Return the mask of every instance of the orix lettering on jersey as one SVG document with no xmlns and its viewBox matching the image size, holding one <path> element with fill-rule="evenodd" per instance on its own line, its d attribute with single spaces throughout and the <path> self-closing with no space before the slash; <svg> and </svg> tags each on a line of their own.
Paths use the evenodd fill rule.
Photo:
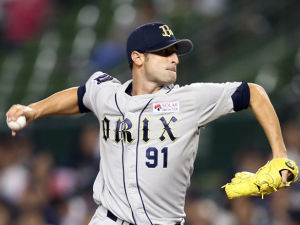
<svg viewBox="0 0 300 225">
<path fill-rule="evenodd" d="M 126 117 L 123 121 L 121 118 L 114 123 L 109 119 L 105 116 L 102 122 L 103 139 L 106 141 L 109 139 L 111 139 L 118 143 L 122 140 L 127 143 L 131 143 L 135 138 L 131 131 L 133 124 L 131 120 Z M 165 141 L 168 137 L 171 141 L 175 141 L 177 137 L 176 137 L 172 128 L 172 123 L 175 123 L 178 119 L 174 116 L 169 117 L 163 116 L 159 118 L 162 130 L 162 133 L 157 137 L 150 137 L 149 130 L 149 125 L 150 121 L 145 117 L 141 120 L 142 140 L 147 143 L 151 138 L 157 138 L 161 141 Z M 114 131 L 112 136 L 110 131 Z"/>
</svg>

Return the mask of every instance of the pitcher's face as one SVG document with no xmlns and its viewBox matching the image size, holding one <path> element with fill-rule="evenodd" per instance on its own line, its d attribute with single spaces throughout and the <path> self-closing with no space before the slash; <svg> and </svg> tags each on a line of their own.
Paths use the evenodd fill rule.
<svg viewBox="0 0 300 225">
<path fill-rule="evenodd" d="M 175 83 L 177 76 L 177 66 L 179 63 L 179 59 L 177 54 L 177 50 L 176 46 L 172 46 L 170 47 L 156 52 L 146 53 L 145 54 L 144 69 L 145 73 L 145 77 L 150 81 L 155 82 L 160 85 L 168 85 L 174 83 Z"/>
</svg>

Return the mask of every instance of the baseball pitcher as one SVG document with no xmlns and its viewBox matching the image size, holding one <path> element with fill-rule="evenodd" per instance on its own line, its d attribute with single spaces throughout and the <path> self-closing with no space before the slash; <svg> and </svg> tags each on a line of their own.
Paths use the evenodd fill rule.
<svg viewBox="0 0 300 225">
<path fill-rule="evenodd" d="M 245 109 L 250 108 L 263 128 L 272 149 L 274 159 L 259 170 L 256 174 L 244 173 L 237 174 L 231 183 L 225 184 L 225 190 L 229 198 L 248 196 L 264 196 L 289 185 L 298 178 L 298 169 L 295 163 L 288 159 L 277 116 L 269 99 L 263 88 L 255 84 L 249 84 L 245 82 L 211 83 L 195 83 L 181 87 L 175 84 L 179 60 L 178 56 L 188 53 L 194 48 L 191 41 L 187 39 L 176 39 L 171 29 L 165 23 L 149 23 L 136 28 L 129 37 L 127 43 L 127 55 L 133 78 L 122 85 L 118 80 L 103 72 L 97 72 L 91 76 L 85 84 L 56 93 L 45 99 L 27 106 L 19 105 L 13 105 L 7 113 L 7 122 L 15 122 L 21 116 L 26 116 L 26 125 L 37 118 L 53 115 L 61 115 L 93 112 L 100 122 L 100 147 L 101 161 L 98 174 L 93 187 L 95 202 L 99 205 L 89 225 L 114 225 L 118 224 L 157 225 L 175 225 L 184 224 L 184 207 L 186 191 L 190 183 L 190 177 L 193 170 L 193 164 L 197 153 L 200 128 L 212 121 L 224 115 Z M 16 135 L 17 129 L 12 129 L 12 135 Z"/>
</svg>

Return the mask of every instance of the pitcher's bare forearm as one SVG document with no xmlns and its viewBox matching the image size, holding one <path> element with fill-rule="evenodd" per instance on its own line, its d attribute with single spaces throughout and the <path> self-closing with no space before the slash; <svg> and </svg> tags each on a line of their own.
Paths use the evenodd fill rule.
<svg viewBox="0 0 300 225">
<path fill-rule="evenodd" d="M 18 104 L 13 105 L 6 113 L 7 119 L 8 122 L 12 121 L 16 121 L 22 115 L 26 117 L 26 125 L 27 125 L 37 118 L 53 115 L 64 115 L 75 114 L 79 113 L 78 98 L 77 94 L 78 86 L 73 88 L 67 89 L 56 93 L 52 95 L 47 98 L 35 103 L 31 104 L 27 106 Z M 12 129 L 12 135 L 15 136 L 18 132 Z"/>
<path fill-rule="evenodd" d="M 270 101 L 268 96 L 264 89 L 260 86 L 255 84 L 249 84 L 250 92 L 250 107 L 252 110 L 263 129 L 266 135 L 270 145 L 272 149 L 274 159 L 275 158 L 283 158 L 287 157 L 286 148 L 283 139 L 279 121 L 276 113 L 271 102 Z"/>
<path fill-rule="evenodd" d="M 78 100 L 77 93 L 78 87 L 74 87 L 74 88 L 67 89 L 56 93 L 52 95 L 47 98 L 35 103 L 29 105 L 28 107 L 29 107 L 36 111 L 36 113 L 34 119 L 52 115 L 66 115 L 75 114 L 79 113 Z"/>
</svg>

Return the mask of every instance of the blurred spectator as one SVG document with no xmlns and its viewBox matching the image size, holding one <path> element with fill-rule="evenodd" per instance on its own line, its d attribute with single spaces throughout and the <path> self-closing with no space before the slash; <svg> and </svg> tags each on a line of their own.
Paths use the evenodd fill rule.
<svg viewBox="0 0 300 225">
<path fill-rule="evenodd" d="M 80 133 L 78 141 L 78 148 L 75 153 L 73 160 L 73 164 L 77 172 L 77 191 L 85 190 L 89 190 L 91 189 L 99 169 L 99 159 L 100 157 L 98 144 L 99 136 L 99 131 L 97 126 L 91 125 L 87 125 L 83 127 Z"/>
<path fill-rule="evenodd" d="M 126 57 L 125 52 L 124 45 L 121 43 L 116 41 L 114 42 L 113 38 L 109 40 L 98 44 L 97 44 L 92 53 L 91 60 L 92 67 L 94 72 L 100 70 L 104 70 L 104 71 L 112 68 L 118 63 Z"/>
<path fill-rule="evenodd" d="M 16 225 L 50 225 L 45 222 L 43 214 L 38 210 L 34 210 L 36 211 L 28 211 L 21 213 L 21 214 L 18 219 Z"/>
<path fill-rule="evenodd" d="M 71 166 L 54 167 L 49 170 L 52 160 L 51 161 L 47 155 L 38 158 L 46 162 L 47 166 L 42 170 L 51 172 L 49 178 L 47 187 L 49 192 L 49 196 L 54 204 L 52 204 L 54 212 L 53 216 L 57 218 L 52 218 L 48 221 L 59 221 L 59 225 L 77 225 L 88 224 L 86 221 L 93 215 L 96 205 L 92 199 L 92 189 L 93 183 L 98 171 L 99 165 L 99 158 L 98 139 L 99 132 L 97 127 L 92 125 L 88 125 L 83 127 L 79 135 L 78 142 L 78 148 L 70 158 Z M 45 172 L 46 175 L 49 172 Z"/>
<path fill-rule="evenodd" d="M 208 199 L 195 199 L 187 203 L 186 211 L 187 215 L 186 220 L 186 225 L 214 225 L 214 221 L 215 221 L 217 216 L 218 210 L 216 203 L 212 200 Z"/>
<path fill-rule="evenodd" d="M 287 148 L 288 154 L 288 158 L 295 161 L 299 167 L 300 163 L 300 122 L 291 120 L 283 124 L 283 128 L 282 130 L 285 143 Z M 293 203 L 294 207 L 296 207 L 300 212 L 300 184 L 299 179 L 298 181 L 294 183 L 291 187 L 292 194 L 293 196 L 291 199 Z"/>
<path fill-rule="evenodd" d="M 290 189 L 282 189 L 270 195 L 270 212 L 273 224 L 274 225 L 288 225 L 292 222 L 292 218 L 289 212 L 292 210 L 292 205 L 290 204 L 291 200 Z"/>
<path fill-rule="evenodd" d="M 2 1 L 4 0 L 0 1 L 0 29 L 1 27 L 0 32 L 0 45 L 1 47 L 2 37 L 3 39 L 2 34 L 3 20 L 3 9 L 4 1 Z"/>
<path fill-rule="evenodd" d="M 212 222 L 216 219 L 218 208 L 217 210 L 217 206 L 214 201 L 213 201 L 209 199 L 204 199 L 200 197 L 200 193 L 198 191 L 190 189 L 187 194 L 185 207 L 186 219 L 186 225 L 211 225 L 215 224 Z"/>
<path fill-rule="evenodd" d="M 61 215 L 61 224 L 64 225 L 82 225 L 82 224 L 84 221 L 88 210 L 86 201 L 80 196 L 76 196 L 76 197 L 71 198 L 66 202 L 65 209 Z"/>
<path fill-rule="evenodd" d="M 288 157 L 293 160 L 299 165 L 300 165 L 300 123 L 297 121 L 296 121 L 290 120 L 292 121 L 287 121 L 287 122 L 283 124 L 283 135 L 284 139 L 288 152 Z"/>
<path fill-rule="evenodd" d="M 86 126 L 82 128 L 79 139 L 78 148 L 79 146 L 80 155 L 80 159 L 77 164 L 78 166 L 83 165 L 91 164 L 91 162 L 98 162 L 99 158 L 100 158 L 99 153 L 99 129 L 97 126 L 93 125 L 86 125 Z"/>
<path fill-rule="evenodd" d="M 269 225 L 270 223 L 266 210 L 264 208 L 257 204 L 255 204 L 252 198 L 238 198 L 230 201 L 230 209 L 231 209 L 234 222 L 230 225 Z"/>
<path fill-rule="evenodd" d="M 91 211 L 89 212 L 88 212 L 83 221 L 81 225 L 88 225 L 91 220 L 93 215 L 94 215 L 95 211 Z"/>
<path fill-rule="evenodd" d="M 55 198 L 60 198 L 64 199 L 66 197 L 70 196 L 76 189 L 76 181 L 77 175 L 75 171 L 71 168 L 65 167 L 58 167 L 53 170 L 53 171 L 50 177 L 49 182 L 49 193 L 52 198 L 57 199 Z"/>
<path fill-rule="evenodd" d="M 34 155 L 31 164 L 31 179 L 34 183 L 35 182 L 46 185 L 48 182 L 52 173 L 54 165 L 54 161 L 53 156 L 49 153 L 45 151 L 44 151 Z"/>
<path fill-rule="evenodd" d="M 23 195 L 28 184 L 29 172 L 25 165 L 23 160 L 24 156 L 22 151 L 23 149 L 21 145 L 19 145 L 19 139 L 15 139 L 13 142 L 11 139 L 4 142 L 0 143 L 0 155 L 1 153 L 0 162 L 0 193 L 1 197 L 10 203 L 15 205 L 18 204 Z"/>
<path fill-rule="evenodd" d="M 9 206 L 3 203 L 5 202 L 0 202 L 0 225 L 11 225 L 12 219 L 12 214 L 9 207 L 7 207 Z"/>
<path fill-rule="evenodd" d="M 185 213 L 186 211 L 186 225 L 271 225 L 266 209 L 259 204 L 255 203 L 252 198 L 241 198 L 230 200 L 228 200 L 228 208 L 223 207 L 222 205 L 217 203 L 217 202 L 207 198 L 202 198 L 196 193 L 193 191 L 188 193 L 186 200 Z"/>
<path fill-rule="evenodd" d="M 6 0 L 4 4 L 4 37 L 8 45 L 18 45 L 23 43 L 27 41 L 36 36 L 43 26 L 47 15 L 50 11 L 51 7 L 51 0 L 25 0 L 27 1 L 19 0 Z"/>
<path fill-rule="evenodd" d="M 300 223 L 300 211 L 299 209 L 295 210 L 293 209 L 291 209 L 289 210 L 290 220 L 288 225 L 299 225 Z"/>
<path fill-rule="evenodd" d="M 49 196 L 47 192 L 47 188 L 42 184 L 41 184 L 33 182 L 28 185 L 22 197 L 19 205 L 19 209 L 23 212 L 27 211 L 42 210 L 46 209 L 47 205 L 49 202 Z"/>
</svg>

